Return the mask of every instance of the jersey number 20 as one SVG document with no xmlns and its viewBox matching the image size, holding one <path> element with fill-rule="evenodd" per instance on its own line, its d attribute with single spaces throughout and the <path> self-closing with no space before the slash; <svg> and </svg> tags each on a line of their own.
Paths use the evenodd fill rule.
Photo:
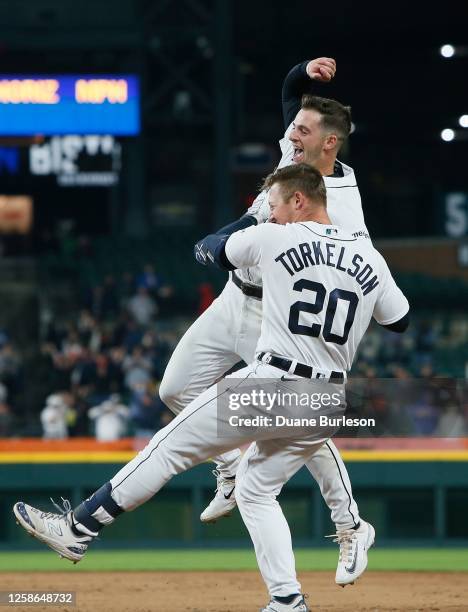
<svg viewBox="0 0 468 612">
<path fill-rule="evenodd" d="M 348 338 L 349 332 L 354 321 L 355 314 L 359 299 L 356 293 L 336 288 L 330 292 L 326 311 L 325 320 L 322 331 L 320 324 L 314 323 L 310 326 L 299 324 L 300 313 L 303 312 L 314 314 L 319 314 L 323 309 L 326 296 L 326 289 L 323 284 L 304 279 L 300 279 L 294 284 L 293 289 L 299 292 L 306 290 L 315 292 L 315 302 L 296 301 L 290 308 L 289 320 L 288 327 L 292 333 L 314 337 L 318 337 L 321 331 L 324 341 L 341 345 L 345 344 Z M 339 299 L 348 303 L 348 307 L 346 319 L 342 336 L 332 333 L 333 322 Z"/>
</svg>

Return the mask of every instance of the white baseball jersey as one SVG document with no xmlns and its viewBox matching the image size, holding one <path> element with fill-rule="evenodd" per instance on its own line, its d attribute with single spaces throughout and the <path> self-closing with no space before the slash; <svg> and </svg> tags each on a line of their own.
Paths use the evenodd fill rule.
<svg viewBox="0 0 468 612">
<path fill-rule="evenodd" d="M 355 236 L 340 228 L 308 221 L 283 225 L 265 224 L 234 233 L 226 242 L 226 257 L 237 268 L 259 266 L 263 281 L 263 319 L 257 350 L 276 353 L 315 367 L 330 370 L 350 370 L 359 343 L 373 317 L 381 324 L 391 324 L 402 318 L 409 310 L 408 301 L 396 284 L 383 257 L 376 251 L 369 240 Z"/>
<path fill-rule="evenodd" d="M 353 168 L 340 161 L 343 171 L 344 177 L 323 177 L 327 192 L 327 211 L 332 223 L 358 236 L 369 238 L 369 234 L 365 224 L 360 194 Z M 256 218 L 258 224 L 264 223 L 268 220 L 270 212 L 267 191 L 261 191 L 246 213 Z M 288 137 L 292 129 L 292 123 L 287 129 L 284 136 L 279 142 L 282 154 L 278 169 L 293 164 L 294 147 Z M 237 273 L 242 280 L 257 285 L 262 285 L 261 275 L 259 269 L 254 267 L 241 270 Z"/>
</svg>

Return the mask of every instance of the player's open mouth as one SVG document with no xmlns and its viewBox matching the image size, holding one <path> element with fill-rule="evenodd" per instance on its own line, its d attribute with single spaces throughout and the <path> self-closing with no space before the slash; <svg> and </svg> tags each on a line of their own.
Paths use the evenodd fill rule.
<svg viewBox="0 0 468 612">
<path fill-rule="evenodd" d="M 303 149 L 296 147 L 294 147 L 293 160 L 295 163 L 299 163 L 303 161 Z"/>
</svg>

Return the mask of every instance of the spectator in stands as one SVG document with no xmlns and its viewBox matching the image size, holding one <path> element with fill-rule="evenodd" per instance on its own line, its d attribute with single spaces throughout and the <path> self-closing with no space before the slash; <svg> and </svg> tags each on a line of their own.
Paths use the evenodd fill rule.
<svg viewBox="0 0 468 612">
<path fill-rule="evenodd" d="M 161 420 L 167 409 L 156 393 L 154 387 L 151 383 L 140 383 L 134 385 L 132 390 L 130 402 L 130 416 L 134 431 L 136 437 L 150 438 L 162 427 L 166 424 Z"/>
<path fill-rule="evenodd" d="M 69 408 L 60 394 L 54 393 L 56 394 L 49 395 L 46 400 L 46 405 L 41 412 L 40 417 L 43 430 L 43 438 L 48 439 L 64 439 L 68 438 L 68 420 L 71 415 Z"/>
<path fill-rule="evenodd" d="M 84 348 L 80 340 L 79 335 L 77 331 L 74 327 L 70 327 L 69 331 L 67 335 L 64 339 L 62 343 L 62 353 L 65 358 L 70 365 L 74 365 L 80 358 L 84 350 Z"/>
<path fill-rule="evenodd" d="M 83 346 L 94 352 L 99 352 L 102 342 L 102 329 L 98 324 L 95 318 L 94 318 L 89 310 L 83 309 L 85 310 L 80 311 L 79 317 L 77 323 L 77 329 L 80 340 Z"/>
<path fill-rule="evenodd" d="M 72 374 L 72 382 L 78 387 L 85 387 L 86 391 L 82 391 L 92 404 L 96 404 L 102 402 L 112 393 L 116 393 L 121 391 L 123 378 L 123 373 L 106 354 L 100 353 L 92 355 L 88 350 L 83 358 L 76 365 Z"/>
<path fill-rule="evenodd" d="M 116 440 L 127 434 L 127 422 L 129 414 L 129 408 L 122 403 L 118 394 L 113 394 L 101 403 L 89 409 L 88 414 L 89 418 L 95 421 L 95 436 L 98 441 L 111 441 Z"/>
<path fill-rule="evenodd" d="M 463 437 L 468 435 L 468 424 L 466 421 L 462 412 L 456 403 L 450 403 L 444 407 L 440 416 L 438 424 L 436 429 L 434 435 L 438 437 Z"/>
<path fill-rule="evenodd" d="M 157 274 L 153 264 L 147 263 L 144 267 L 142 273 L 137 276 L 136 281 L 137 290 L 138 288 L 143 287 L 147 289 L 150 296 L 157 300 L 163 311 L 164 312 L 171 307 L 171 299 L 174 293 L 173 287 L 165 283 L 161 275 Z"/>
<path fill-rule="evenodd" d="M 148 289 L 144 286 L 140 286 L 137 291 L 137 293 L 128 301 L 127 308 L 129 312 L 134 319 L 140 326 L 145 327 L 149 326 L 153 321 L 158 312 L 158 308 L 156 303 L 149 293 Z"/>
<path fill-rule="evenodd" d="M 125 357 L 122 364 L 122 368 L 125 375 L 125 385 L 127 389 L 133 389 L 135 385 L 142 382 L 147 383 L 151 380 L 153 371 L 153 364 L 150 358 L 145 353 L 141 346 L 135 346 L 131 354 Z"/>
<path fill-rule="evenodd" d="M 439 409 L 431 403 L 429 396 L 422 394 L 420 398 L 406 407 L 406 412 L 411 422 L 411 433 L 416 436 L 433 436 L 439 420 Z"/>
<path fill-rule="evenodd" d="M 150 294 L 156 297 L 160 288 L 162 287 L 162 281 L 159 275 L 156 274 L 155 269 L 153 265 L 148 262 L 144 267 L 142 272 L 136 277 L 136 288 L 138 289 L 142 287 L 146 288 Z"/>
</svg>

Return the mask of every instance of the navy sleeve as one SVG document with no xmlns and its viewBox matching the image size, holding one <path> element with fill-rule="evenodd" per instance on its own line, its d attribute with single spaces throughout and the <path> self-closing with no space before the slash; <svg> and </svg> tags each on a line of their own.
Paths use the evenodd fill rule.
<svg viewBox="0 0 468 612">
<path fill-rule="evenodd" d="M 236 268 L 229 261 L 225 252 L 225 246 L 230 235 L 217 233 L 206 236 L 203 240 L 205 251 L 206 249 L 207 258 L 206 265 L 215 266 L 222 269 L 231 271 Z"/>
<path fill-rule="evenodd" d="M 246 228 L 252 225 L 256 225 L 257 221 L 254 217 L 246 214 L 241 217 L 235 221 L 227 225 L 215 232 L 217 234 L 228 235 L 228 236 L 235 232 Z"/>
<path fill-rule="evenodd" d="M 409 311 L 406 315 L 399 320 L 391 324 L 387 325 L 381 325 L 386 329 L 392 331 L 396 333 L 401 333 L 405 332 L 409 325 Z"/>
<path fill-rule="evenodd" d="M 308 60 L 293 67 L 284 79 L 282 91 L 282 104 L 284 125 L 285 129 L 289 126 L 300 109 L 302 95 L 308 93 L 320 95 L 323 85 L 327 85 L 316 80 L 310 79 L 306 71 L 306 67 L 310 60 Z"/>
</svg>

